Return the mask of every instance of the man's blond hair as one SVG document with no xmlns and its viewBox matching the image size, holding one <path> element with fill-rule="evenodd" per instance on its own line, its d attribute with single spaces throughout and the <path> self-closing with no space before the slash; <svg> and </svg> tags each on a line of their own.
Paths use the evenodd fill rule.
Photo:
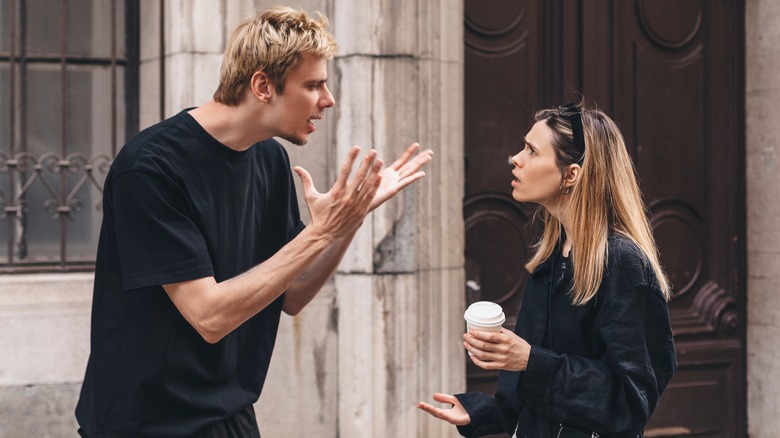
<svg viewBox="0 0 780 438">
<path fill-rule="evenodd" d="M 285 7 L 274 7 L 256 14 L 257 16 L 244 22 L 235 29 L 225 50 L 223 62 L 221 68 L 219 85 L 213 96 L 215 101 L 224 104 L 234 106 L 239 104 L 254 73 L 263 70 L 279 93 L 283 91 L 286 78 L 291 68 L 299 62 L 301 53 L 311 54 L 329 59 L 336 53 L 338 47 L 333 37 L 328 30 L 328 20 L 324 15 L 317 13 L 317 20 L 312 18 L 303 11 Z"/>
</svg>

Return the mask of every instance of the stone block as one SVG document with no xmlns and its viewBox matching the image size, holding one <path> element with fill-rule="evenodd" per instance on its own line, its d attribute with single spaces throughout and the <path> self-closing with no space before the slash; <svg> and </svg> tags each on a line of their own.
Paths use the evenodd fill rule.
<svg viewBox="0 0 780 438">
<path fill-rule="evenodd" d="M 210 100 L 218 85 L 219 71 L 222 55 L 212 54 L 197 54 L 181 53 L 168 56 L 166 60 L 165 97 L 165 107 L 166 117 L 170 117 L 185 108 L 198 106 Z"/>
<path fill-rule="evenodd" d="M 377 55 L 388 56 L 404 55 L 409 56 L 417 54 L 419 25 L 418 12 L 418 0 L 381 0 L 366 2 L 334 2 L 331 20 L 333 33 L 341 48 L 339 56 L 367 55 L 372 56 Z"/>
<path fill-rule="evenodd" d="M 748 431 L 750 437 L 767 438 L 776 436 L 776 432 L 780 429 L 780 418 L 777 414 L 780 410 L 780 392 L 774 382 L 774 377 L 777 372 L 777 365 L 780 360 L 780 350 L 777 346 L 777 340 L 780 336 L 780 327 L 776 325 L 770 326 L 758 326 L 749 321 L 747 335 L 747 379 Z"/>
<path fill-rule="evenodd" d="M 0 331 L 3 335 L 0 340 L 0 387 L 7 386 L 54 384 L 80 381 L 83 377 L 89 352 L 89 334 L 93 276 L 89 274 L 38 274 L 0 277 Z"/>
<path fill-rule="evenodd" d="M 424 367 L 428 357 L 419 350 L 421 337 L 428 335 L 419 326 L 426 317 L 421 312 L 415 275 L 338 275 L 336 279 L 339 308 L 339 436 L 368 436 L 377 437 L 418 436 L 419 419 L 415 404 L 418 400 L 420 381 L 420 367 Z M 447 374 L 448 369 L 440 369 L 439 374 Z"/>
<path fill-rule="evenodd" d="M 338 364 L 338 310 L 336 306 L 336 293 L 333 280 L 330 280 L 302 312 L 294 317 L 283 314 L 268 375 L 263 392 L 255 408 L 262 436 L 295 436 L 338 437 L 338 420 L 337 415 L 339 394 L 337 390 Z"/>
<path fill-rule="evenodd" d="M 168 55 L 178 53 L 199 53 L 222 54 L 226 43 L 225 28 L 223 24 L 225 20 L 225 0 L 216 1 L 212 0 L 167 0 L 165 4 L 166 25 L 165 32 L 165 51 Z"/>
<path fill-rule="evenodd" d="M 746 88 L 747 92 L 765 90 L 769 88 L 778 89 L 776 73 L 780 67 L 780 57 L 774 56 L 777 47 L 780 43 L 780 29 L 776 25 L 780 17 L 780 4 L 771 0 L 760 0 L 745 2 L 745 39 L 746 61 Z"/>
<path fill-rule="evenodd" d="M 763 327 L 768 326 L 780 329 L 780 322 L 777 317 L 780 306 L 780 279 L 777 275 L 780 270 L 780 251 L 765 252 L 761 251 L 749 251 L 748 255 L 747 308 L 747 323 L 754 326 L 754 330 L 761 331 Z"/>
<path fill-rule="evenodd" d="M 81 385 L 77 382 L 57 385 L 40 385 L 17 387 L 6 387 L 0 388 L 0 437 L 9 438 L 20 438 L 24 437 L 47 438 L 76 437 L 78 427 L 74 413 Z"/>
</svg>

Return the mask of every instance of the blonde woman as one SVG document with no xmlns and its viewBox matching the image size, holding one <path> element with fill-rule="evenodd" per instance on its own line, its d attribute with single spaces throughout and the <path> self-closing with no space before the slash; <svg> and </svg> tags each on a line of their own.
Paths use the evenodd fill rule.
<svg viewBox="0 0 780 438">
<path fill-rule="evenodd" d="M 521 141 L 521 151 L 512 158 L 512 195 L 516 201 L 538 203 L 544 210 L 544 232 L 526 269 L 531 272 L 514 333 L 505 329 L 498 333 L 471 330 L 464 335 L 464 347 L 473 354 L 471 361 L 485 370 L 500 370 L 496 396 L 479 393 L 433 395 L 436 401 L 453 405 L 445 410 L 420 401 L 418 408 L 457 426 L 462 436 L 473 437 L 497 433 L 535 438 L 556 437 L 640 437 L 661 395 L 677 367 L 667 304 L 672 290 L 663 272 L 632 165 L 621 134 L 614 122 L 600 110 L 573 104 L 537 112 L 534 125 Z"/>
</svg>

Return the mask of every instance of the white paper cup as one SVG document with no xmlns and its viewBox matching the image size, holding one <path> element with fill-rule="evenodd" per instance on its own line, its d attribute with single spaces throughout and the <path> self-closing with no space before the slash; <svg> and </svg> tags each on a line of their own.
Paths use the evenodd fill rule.
<svg viewBox="0 0 780 438">
<path fill-rule="evenodd" d="M 469 306 L 464 314 L 464 318 L 467 326 L 467 330 L 471 329 L 496 332 L 500 332 L 503 324 L 506 318 L 500 305 L 492 302 L 484 301 L 480 301 L 474 303 Z"/>
</svg>

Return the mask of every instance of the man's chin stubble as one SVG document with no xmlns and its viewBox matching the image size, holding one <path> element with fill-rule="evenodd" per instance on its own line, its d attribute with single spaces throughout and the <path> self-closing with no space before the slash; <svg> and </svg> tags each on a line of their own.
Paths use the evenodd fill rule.
<svg viewBox="0 0 780 438">
<path fill-rule="evenodd" d="M 298 146 L 302 146 L 306 144 L 307 143 L 307 139 L 299 138 L 301 137 L 291 136 L 282 136 L 280 137 L 287 141 Z"/>
</svg>

